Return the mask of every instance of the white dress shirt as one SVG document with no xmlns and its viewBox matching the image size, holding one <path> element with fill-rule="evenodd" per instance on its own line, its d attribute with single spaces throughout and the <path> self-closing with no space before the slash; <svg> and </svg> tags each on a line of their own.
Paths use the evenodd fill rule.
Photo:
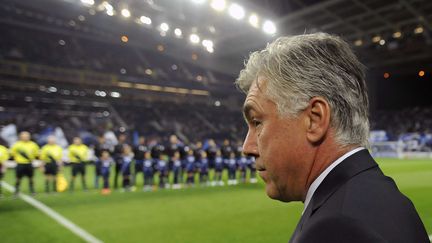
<svg viewBox="0 0 432 243">
<path fill-rule="evenodd" d="M 303 214 L 309 203 L 314 193 L 319 186 L 325 178 L 335 167 L 341 163 L 347 158 L 355 153 L 364 149 L 366 148 L 362 147 L 358 147 L 346 153 L 340 157 L 326 168 L 313 182 L 310 186 L 307 193 L 304 203 L 304 209 L 302 213 Z"/>
</svg>

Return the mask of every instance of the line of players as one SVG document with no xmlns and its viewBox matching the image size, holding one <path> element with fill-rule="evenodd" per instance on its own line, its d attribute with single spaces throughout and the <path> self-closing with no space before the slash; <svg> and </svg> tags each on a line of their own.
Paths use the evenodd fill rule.
<svg viewBox="0 0 432 243">
<path fill-rule="evenodd" d="M 206 185 L 224 185 L 222 178 L 222 172 L 226 169 L 228 173 L 228 185 L 237 184 L 237 171 L 240 171 L 240 181 L 246 182 L 247 169 L 250 171 L 250 183 L 257 183 L 254 157 L 245 156 L 241 151 L 241 146 L 234 147 L 230 145 L 229 140 L 225 140 L 220 148 L 211 138 L 204 148 L 201 142 L 189 146 L 182 144 L 175 135 L 170 136 L 169 141 L 166 145 L 152 142 L 148 145 L 144 137 L 140 137 L 138 145 L 133 147 L 126 142 L 127 138 L 125 134 L 120 134 L 117 146 L 111 146 L 106 142 L 104 137 L 99 137 L 98 142 L 94 148 L 95 157 L 94 161 L 96 174 L 95 179 L 95 188 L 99 188 L 99 180 L 103 180 L 102 194 L 110 193 L 109 183 L 110 179 L 111 167 L 114 167 L 114 188 L 118 188 L 119 177 L 122 176 L 122 187 L 125 191 L 135 187 L 137 176 L 142 173 L 144 181 L 143 189 L 147 191 L 152 190 L 155 181 L 153 177 L 158 176 L 160 189 L 169 187 L 169 173 L 173 174 L 172 189 L 179 189 L 183 183 L 189 186 L 195 185 L 195 175 L 198 175 L 199 182 Z M 17 164 L 15 168 L 16 176 L 15 193 L 19 193 L 22 177 L 28 177 L 30 193 L 35 194 L 33 181 L 34 169 L 32 163 L 38 157 L 43 163 L 41 167 L 45 176 L 45 191 L 56 191 L 56 175 L 63 166 L 63 149 L 56 144 L 55 137 L 49 136 L 45 145 L 40 150 L 38 145 L 30 140 L 30 133 L 24 131 L 20 133 L 18 142 L 11 146 L 10 150 L 0 144 L 0 181 L 5 170 L 4 162 L 11 156 Z M 71 180 L 68 188 L 73 192 L 76 176 L 81 175 L 82 189 L 87 190 L 85 177 L 87 164 L 92 160 L 89 156 L 89 149 L 79 137 L 75 137 L 72 144 L 68 147 L 68 164 L 71 168 Z M 209 174 L 210 169 L 215 171 L 212 181 L 210 181 Z"/>
<path fill-rule="evenodd" d="M 99 178 L 102 177 L 104 182 L 102 193 L 109 193 L 110 166 L 114 164 L 114 188 L 118 188 L 118 178 L 121 174 L 123 181 L 122 187 L 126 190 L 130 190 L 136 183 L 137 176 L 142 172 L 144 184 L 143 190 L 148 191 L 152 190 L 154 183 L 154 177 L 158 176 L 160 188 L 166 188 L 170 186 L 168 179 L 171 172 L 172 174 L 172 188 L 175 189 L 181 188 L 182 184 L 192 187 L 195 183 L 195 175 L 197 175 L 200 184 L 216 186 L 217 185 L 224 185 L 222 178 L 222 172 L 226 169 L 228 173 L 228 185 L 234 185 L 238 183 L 237 178 L 237 171 L 240 171 L 240 182 L 246 182 L 246 176 L 248 169 L 250 172 L 250 183 L 256 183 L 256 171 L 254 158 L 246 156 L 241 152 L 241 146 L 234 148 L 230 145 L 229 140 L 225 140 L 222 146 L 218 147 L 214 141 L 210 139 L 207 143 L 205 148 L 200 141 L 190 146 L 186 146 L 179 142 L 175 135 L 170 136 L 169 142 L 165 145 L 155 143 L 147 144 L 144 137 L 140 137 L 137 146 L 132 147 L 126 143 L 126 137 L 123 133 L 119 137 L 119 143 L 112 149 L 107 146 L 103 137 L 99 137 L 99 142 L 95 149 L 95 154 L 99 159 L 96 163 L 96 179 L 95 186 L 98 187 Z M 214 170 L 214 176 L 210 182 L 209 174 L 209 170 Z"/>
</svg>

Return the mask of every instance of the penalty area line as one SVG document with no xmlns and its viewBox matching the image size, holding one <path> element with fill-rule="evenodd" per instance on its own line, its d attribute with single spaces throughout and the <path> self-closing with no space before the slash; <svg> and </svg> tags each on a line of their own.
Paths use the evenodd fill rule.
<svg viewBox="0 0 432 243">
<path fill-rule="evenodd" d="M 34 207 L 38 209 L 50 217 L 69 230 L 87 242 L 92 243 L 104 243 L 92 235 L 72 222 L 50 208 L 41 202 L 25 194 L 19 193 L 18 195 L 21 199 Z M 14 193 L 16 189 L 9 184 L 3 181 L 0 185 L 7 190 Z"/>
</svg>

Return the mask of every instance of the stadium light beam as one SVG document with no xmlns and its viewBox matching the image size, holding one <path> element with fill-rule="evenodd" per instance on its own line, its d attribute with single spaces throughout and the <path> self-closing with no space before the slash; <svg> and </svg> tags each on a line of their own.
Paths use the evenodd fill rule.
<svg viewBox="0 0 432 243">
<path fill-rule="evenodd" d="M 174 31 L 175 36 L 177 37 L 181 37 L 182 35 L 182 30 L 180 28 L 176 28 Z"/>
<path fill-rule="evenodd" d="M 229 13 L 231 17 L 233 17 L 235 19 L 240 20 L 244 18 L 245 14 L 244 8 L 239 5 L 235 3 L 234 3 L 232 4 L 231 4 L 228 10 Z"/>
<path fill-rule="evenodd" d="M 224 10 L 226 6 L 226 1 L 224 0 L 213 0 L 211 3 L 211 7 L 215 10 L 220 12 Z"/>
<path fill-rule="evenodd" d="M 360 39 L 359 39 L 355 41 L 354 44 L 356 46 L 362 46 L 363 45 L 363 41 Z"/>
<path fill-rule="evenodd" d="M 415 34 L 419 34 L 423 33 L 424 30 L 422 26 L 419 26 L 415 28 L 414 31 Z"/>
<path fill-rule="evenodd" d="M 103 7 L 104 9 L 105 7 L 106 13 L 108 16 L 113 16 L 114 14 L 114 9 L 112 5 L 106 1 L 105 1 L 101 4 Z"/>
<path fill-rule="evenodd" d="M 207 48 L 213 48 L 213 42 L 210 40 L 205 39 L 205 40 L 202 41 L 202 45 Z"/>
<path fill-rule="evenodd" d="M 127 9 L 122 9 L 121 12 L 122 16 L 126 18 L 129 18 L 131 15 L 130 11 Z"/>
<path fill-rule="evenodd" d="M 90 6 L 94 5 L 95 1 L 94 3 L 94 0 L 81 0 L 82 3 L 86 5 L 90 5 Z"/>
<path fill-rule="evenodd" d="M 121 96 L 122 95 L 118 92 L 113 91 L 113 92 L 110 93 L 110 96 L 114 98 L 120 98 Z"/>
<path fill-rule="evenodd" d="M 250 25 L 256 28 L 260 27 L 259 26 L 259 19 L 257 15 L 256 14 L 252 14 L 251 16 L 250 14 L 248 21 L 249 19 L 249 23 L 252 24 Z"/>
<path fill-rule="evenodd" d="M 276 27 L 274 23 L 272 21 L 268 20 L 264 22 L 263 27 L 263 31 L 268 34 L 275 34 L 276 32 Z"/>
<path fill-rule="evenodd" d="M 102 6 L 108 11 L 113 11 L 114 10 L 113 6 L 109 3 L 105 1 L 102 3 Z"/>
<path fill-rule="evenodd" d="M 192 43 L 194 44 L 198 44 L 200 41 L 200 37 L 196 34 L 191 34 L 189 38 Z"/>
<path fill-rule="evenodd" d="M 392 37 L 396 39 L 402 37 L 402 35 L 401 31 L 398 31 L 394 32 L 392 36 L 394 36 Z"/>
<path fill-rule="evenodd" d="M 160 25 L 160 29 L 164 32 L 167 32 L 169 29 L 169 25 L 167 23 L 163 23 Z"/>
<path fill-rule="evenodd" d="M 207 0 L 192 0 L 193 3 L 198 4 L 202 4 Z"/>
<path fill-rule="evenodd" d="M 373 44 L 374 43 L 378 43 L 381 39 L 381 37 L 377 35 L 378 36 L 374 36 L 372 39 Z"/>
<path fill-rule="evenodd" d="M 141 23 L 148 25 L 150 25 L 152 22 L 151 18 L 150 18 L 146 16 L 141 16 L 140 19 Z"/>
</svg>

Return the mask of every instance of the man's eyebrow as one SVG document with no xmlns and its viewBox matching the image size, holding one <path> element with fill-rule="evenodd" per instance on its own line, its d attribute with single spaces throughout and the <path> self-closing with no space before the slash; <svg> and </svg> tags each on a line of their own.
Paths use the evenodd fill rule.
<svg viewBox="0 0 432 243">
<path fill-rule="evenodd" d="M 247 122 L 251 120 L 251 114 L 250 116 L 251 110 L 254 110 L 253 106 L 249 104 L 245 104 L 243 107 L 243 114 L 244 118 L 246 121 Z"/>
</svg>

